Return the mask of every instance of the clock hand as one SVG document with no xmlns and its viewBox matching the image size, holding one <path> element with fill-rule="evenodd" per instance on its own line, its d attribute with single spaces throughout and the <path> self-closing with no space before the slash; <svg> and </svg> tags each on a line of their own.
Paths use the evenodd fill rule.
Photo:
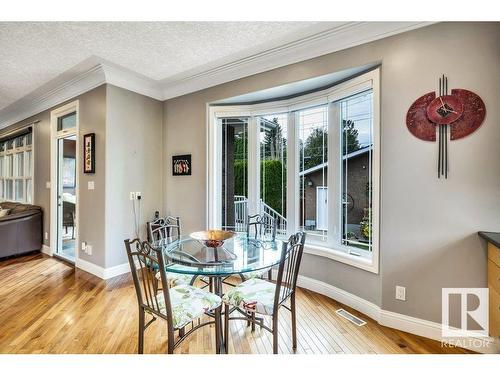
<svg viewBox="0 0 500 375">
<path fill-rule="evenodd" d="M 453 113 L 457 114 L 457 112 L 453 110 L 449 109 L 445 106 L 445 102 L 443 101 L 441 97 L 439 97 L 440 101 L 441 101 L 442 107 L 446 112 Z"/>
<path fill-rule="evenodd" d="M 445 104 L 442 99 L 443 98 L 439 97 L 440 101 L 441 101 L 442 107 L 444 110 L 448 112 L 448 110 L 445 106 Z"/>
</svg>

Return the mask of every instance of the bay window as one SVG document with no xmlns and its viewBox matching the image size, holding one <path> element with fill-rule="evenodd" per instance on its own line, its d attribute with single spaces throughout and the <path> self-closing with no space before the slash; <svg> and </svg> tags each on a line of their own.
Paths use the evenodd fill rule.
<svg viewBox="0 0 500 375">
<path fill-rule="evenodd" d="M 226 106 L 210 106 L 208 141 L 208 172 L 207 219 L 209 228 L 234 227 L 238 230 L 245 230 L 247 215 L 259 214 L 278 223 L 278 235 L 283 238 L 297 231 L 307 232 L 306 252 L 324 256 L 374 272 L 378 272 L 379 158 L 379 73 L 378 68 L 328 89 L 284 100 L 250 105 Z"/>
</svg>

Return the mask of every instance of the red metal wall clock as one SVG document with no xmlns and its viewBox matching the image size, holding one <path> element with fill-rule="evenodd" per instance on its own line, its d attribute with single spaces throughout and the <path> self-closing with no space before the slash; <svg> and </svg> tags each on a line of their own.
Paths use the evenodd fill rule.
<svg viewBox="0 0 500 375">
<path fill-rule="evenodd" d="M 408 129 L 415 137 L 427 141 L 436 141 L 436 128 L 438 128 L 439 153 L 438 160 L 438 179 L 442 176 L 448 178 L 448 127 L 450 130 L 450 140 L 456 140 L 464 137 L 472 133 L 480 127 L 486 115 L 486 111 L 484 103 L 478 95 L 470 91 L 463 89 L 452 89 L 450 94 L 448 94 L 448 79 L 443 75 L 439 80 L 439 92 L 437 97 L 435 92 L 430 92 L 417 99 L 410 107 L 407 113 L 406 122 Z"/>
</svg>

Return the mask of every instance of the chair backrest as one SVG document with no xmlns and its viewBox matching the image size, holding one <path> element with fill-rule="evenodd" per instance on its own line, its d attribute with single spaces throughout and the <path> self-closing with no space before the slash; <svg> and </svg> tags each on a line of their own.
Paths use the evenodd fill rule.
<svg viewBox="0 0 500 375">
<path fill-rule="evenodd" d="M 267 235 L 274 241 L 276 237 L 277 227 L 277 222 L 272 217 L 268 217 L 261 215 L 258 214 L 254 215 L 248 215 L 247 220 L 247 236 L 252 238 L 252 236 L 256 239 L 261 239 Z"/>
<path fill-rule="evenodd" d="M 275 304 L 276 305 L 280 304 L 286 300 L 291 294 L 295 292 L 300 265 L 303 252 L 306 234 L 303 232 L 299 232 L 289 237 L 288 242 L 283 243 L 283 246 L 276 281 Z"/>
<path fill-rule="evenodd" d="M 146 241 L 142 242 L 138 239 L 131 240 L 124 240 L 133 279 L 139 306 L 150 312 L 163 318 L 171 325 L 171 305 L 169 295 L 169 291 L 165 268 L 165 262 L 163 253 L 161 249 L 157 249 L 152 246 Z M 154 275 L 159 271 L 161 276 L 160 281 L 162 288 L 158 293 L 157 282 Z"/>
<path fill-rule="evenodd" d="M 180 217 L 175 217 L 170 216 L 163 218 L 159 218 L 151 222 L 147 222 L 147 227 L 148 241 L 152 242 L 162 240 L 173 238 L 179 238 L 181 235 L 181 230 Z"/>
</svg>

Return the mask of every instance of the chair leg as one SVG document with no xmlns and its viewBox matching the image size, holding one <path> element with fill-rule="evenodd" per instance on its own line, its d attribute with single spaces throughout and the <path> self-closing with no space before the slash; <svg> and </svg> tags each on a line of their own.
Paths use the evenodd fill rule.
<svg viewBox="0 0 500 375">
<path fill-rule="evenodd" d="M 278 354 L 278 311 L 275 311 L 275 312 L 272 318 L 273 318 L 273 329 L 272 327 L 273 335 L 273 354 Z"/>
<path fill-rule="evenodd" d="M 272 281 L 272 269 L 269 269 L 268 274 L 268 280 L 271 281 Z"/>
<path fill-rule="evenodd" d="M 216 308 L 215 313 L 215 338 L 216 350 L 216 354 L 220 354 L 221 346 L 221 335 L 222 331 L 221 322 L 221 312 L 222 306 L 220 306 Z"/>
<path fill-rule="evenodd" d="M 168 337 L 167 346 L 167 354 L 173 354 L 174 352 L 175 339 L 174 335 L 175 331 L 173 329 L 167 328 L 167 339 Z"/>
<path fill-rule="evenodd" d="M 297 349 L 297 345 L 296 322 L 296 308 L 295 293 L 292 293 L 290 303 L 291 301 L 291 313 L 292 333 L 292 347 L 294 351 Z"/>
<path fill-rule="evenodd" d="M 255 312 L 252 312 L 251 315 L 251 329 L 253 333 L 255 330 Z"/>
<path fill-rule="evenodd" d="M 143 354 L 144 338 L 145 315 L 145 312 L 143 308 L 139 308 L 139 321 L 138 342 L 138 354 Z"/>
<path fill-rule="evenodd" d="M 179 338 L 182 338 L 185 334 L 185 328 L 183 327 L 184 328 L 180 328 L 179 331 Z"/>
<path fill-rule="evenodd" d="M 228 350 L 229 332 L 229 315 L 230 307 L 227 303 L 225 306 L 224 317 L 224 335 L 225 349 L 225 353 L 228 354 Z"/>
</svg>

